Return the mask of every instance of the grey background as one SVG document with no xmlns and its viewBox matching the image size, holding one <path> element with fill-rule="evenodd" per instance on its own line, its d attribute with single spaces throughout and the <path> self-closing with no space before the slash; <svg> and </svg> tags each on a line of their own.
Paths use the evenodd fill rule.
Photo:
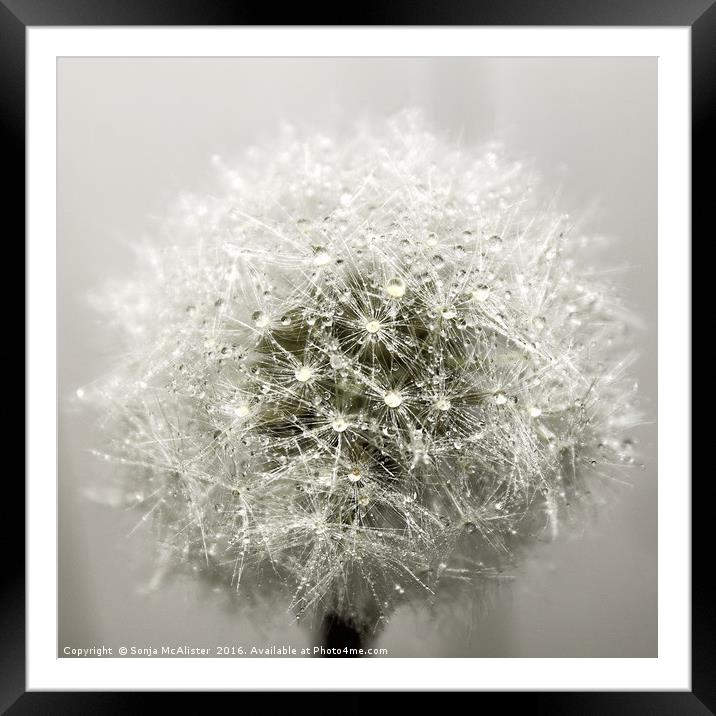
<svg viewBox="0 0 716 716">
<path fill-rule="evenodd" d="M 519 58 L 195 59 L 65 58 L 58 60 L 58 219 L 59 541 L 59 654 L 64 647 L 194 645 L 310 645 L 311 636 L 282 613 L 271 624 L 228 610 L 222 593 L 197 593 L 192 584 L 174 584 L 148 595 L 141 590 L 151 576 L 150 550 L 140 534 L 126 537 L 135 519 L 88 501 L 84 492 L 103 469 L 87 451 L 95 439 L 93 419 L 66 401 L 75 389 L 106 372 L 117 348 L 85 300 L 88 292 L 132 271 L 131 241 L 151 231 L 154 218 L 178 192 L 211 188 L 210 154 L 234 155 L 285 120 L 323 127 L 351 115 L 387 114 L 407 106 L 421 106 L 437 128 L 458 135 L 467 145 L 496 135 L 506 141 L 513 155 L 535 159 L 547 182 L 562 187 L 561 206 L 574 213 L 598 200 L 593 230 L 614 237 L 606 261 L 626 269 L 615 276 L 629 304 L 645 321 L 636 373 L 646 414 L 656 417 L 657 58 Z M 646 470 L 633 472 L 633 485 L 579 537 L 536 547 L 523 564 L 512 587 L 499 591 L 489 609 L 465 607 L 442 617 L 406 608 L 398 611 L 375 645 L 387 647 L 390 656 L 640 656 L 657 657 L 657 503 L 656 422 L 637 429 Z"/>
</svg>

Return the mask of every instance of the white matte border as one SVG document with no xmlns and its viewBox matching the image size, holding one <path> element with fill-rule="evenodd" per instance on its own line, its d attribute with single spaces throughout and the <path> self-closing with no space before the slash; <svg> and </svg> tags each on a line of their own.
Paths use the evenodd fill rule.
<svg viewBox="0 0 716 716">
<path fill-rule="evenodd" d="M 27 357 L 27 690 L 372 689 L 599 690 L 690 690 L 690 529 L 690 28 L 385 28 L 115 28 L 103 28 L 28 28 L 27 63 Z M 59 659 L 56 655 L 57 615 L 57 550 L 56 261 L 56 59 L 63 56 L 658 56 L 658 278 L 659 377 L 658 386 L 659 658 L 545 659 L 398 658 L 341 660 L 300 658 L 290 659 Z"/>
</svg>

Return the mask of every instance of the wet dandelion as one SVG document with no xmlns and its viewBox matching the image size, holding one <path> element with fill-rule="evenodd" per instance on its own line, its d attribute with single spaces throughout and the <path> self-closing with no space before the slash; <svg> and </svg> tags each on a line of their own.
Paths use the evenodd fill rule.
<svg viewBox="0 0 716 716">
<path fill-rule="evenodd" d="M 157 242 L 142 249 L 139 277 L 110 291 L 106 307 L 127 339 L 130 357 L 112 378 L 83 397 L 103 411 L 115 479 L 127 501 L 150 516 L 166 563 L 209 573 L 240 594 L 260 582 L 280 591 L 296 615 L 343 620 L 365 634 L 384 621 L 400 601 L 438 598 L 448 584 L 487 583 L 513 560 L 520 546 L 567 523 L 594 482 L 609 482 L 618 466 L 632 461 L 621 437 L 635 420 L 624 335 L 625 313 L 609 286 L 600 284 L 578 260 L 583 241 L 568 219 L 539 200 L 530 172 L 501 155 L 499 148 L 459 149 L 426 130 L 420 118 L 408 112 L 377 127 L 362 128 L 344 142 L 286 132 L 278 144 L 254 149 L 239 169 L 218 165 L 223 188 L 210 198 L 185 197 L 165 221 L 175 246 Z"/>
</svg>

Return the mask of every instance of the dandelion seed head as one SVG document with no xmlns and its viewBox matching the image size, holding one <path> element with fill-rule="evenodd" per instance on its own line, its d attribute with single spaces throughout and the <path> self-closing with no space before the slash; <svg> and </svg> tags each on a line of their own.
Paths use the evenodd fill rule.
<svg viewBox="0 0 716 716">
<path fill-rule="evenodd" d="M 433 598 L 455 586 L 497 579 L 520 545 L 569 523 L 578 503 L 614 470 L 634 463 L 634 447 L 622 441 L 636 417 L 625 312 L 612 287 L 582 263 L 590 239 L 581 235 L 575 221 L 557 212 L 530 168 L 509 159 L 499 146 L 460 147 L 432 133 L 417 114 L 403 113 L 383 123 L 359 126 L 351 136 L 302 135 L 293 129 L 232 165 L 225 157 L 214 163 L 220 186 L 210 197 L 183 196 L 167 215 L 162 235 L 139 250 L 137 276 L 112 286 L 102 307 L 127 345 L 128 360 L 83 402 L 97 405 L 109 444 L 97 453 L 111 461 L 122 502 L 151 516 L 167 560 L 178 569 L 209 574 L 240 595 L 270 582 L 299 616 L 335 609 L 356 621 L 376 622 L 404 599 Z"/>
</svg>

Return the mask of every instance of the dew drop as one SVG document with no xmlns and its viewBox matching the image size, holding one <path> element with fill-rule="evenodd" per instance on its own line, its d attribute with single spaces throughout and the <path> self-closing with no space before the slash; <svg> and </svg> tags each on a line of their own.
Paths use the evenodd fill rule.
<svg viewBox="0 0 716 716">
<path fill-rule="evenodd" d="M 435 403 L 435 407 L 439 410 L 445 412 L 451 409 L 451 402 L 447 397 L 442 397 Z"/>
<path fill-rule="evenodd" d="M 385 288 L 386 293 L 390 296 L 394 298 L 400 298 L 404 296 L 406 289 L 405 282 L 400 278 L 396 277 L 391 279 L 386 283 Z"/>
<path fill-rule="evenodd" d="M 331 425 L 334 431 L 340 433 L 344 432 L 349 426 L 349 423 L 343 417 L 339 416 L 333 420 Z"/>
<path fill-rule="evenodd" d="M 331 256 L 325 248 L 321 247 L 314 248 L 313 264 L 317 266 L 324 266 L 331 262 Z"/>
<path fill-rule="evenodd" d="M 377 333 L 381 328 L 381 324 L 376 320 L 369 320 L 365 325 L 365 329 L 368 333 L 373 334 Z"/>
<path fill-rule="evenodd" d="M 384 401 L 387 406 L 391 408 L 396 408 L 400 406 L 402 402 L 402 395 L 397 391 L 391 390 L 386 392 L 384 396 Z"/>
<path fill-rule="evenodd" d="M 252 314 L 252 320 L 257 328 L 264 328 L 268 326 L 270 321 L 269 317 L 261 311 L 257 311 Z"/>
<path fill-rule="evenodd" d="M 497 235 L 494 235 L 489 238 L 488 242 L 488 246 L 489 250 L 495 253 L 501 252 L 503 247 L 503 241 L 501 237 Z"/>
<path fill-rule="evenodd" d="M 490 288 L 486 285 L 483 284 L 476 287 L 472 292 L 472 298 L 477 301 L 481 302 L 485 301 L 488 297 L 490 293 Z"/>
<path fill-rule="evenodd" d="M 308 366 L 300 366 L 294 373 L 296 380 L 303 383 L 308 382 L 313 376 L 314 372 L 312 368 Z"/>
<path fill-rule="evenodd" d="M 496 405 L 503 405 L 507 403 L 508 399 L 506 395 L 501 391 L 499 391 L 494 394 L 494 400 Z"/>
<path fill-rule="evenodd" d="M 249 407 L 244 402 L 235 408 L 234 412 L 237 417 L 246 417 L 249 413 Z"/>
</svg>

